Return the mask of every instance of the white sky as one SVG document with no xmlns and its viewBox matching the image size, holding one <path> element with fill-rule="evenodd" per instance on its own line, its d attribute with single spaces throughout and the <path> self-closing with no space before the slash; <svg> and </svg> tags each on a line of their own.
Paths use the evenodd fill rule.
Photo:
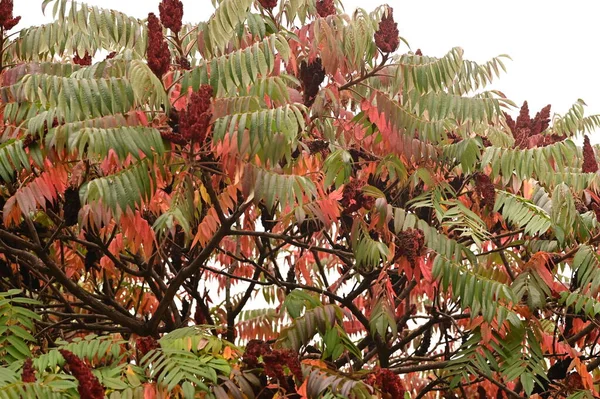
<svg viewBox="0 0 600 399">
<path fill-rule="evenodd" d="M 507 61 L 508 73 L 503 75 L 494 88 L 501 90 L 519 105 L 527 99 L 532 113 L 551 103 L 553 112 L 563 113 L 580 97 L 588 104 L 586 114 L 600 113 L 600 55 L 597 45 L 600 35 L 600 25 L 597 21 L 600 9 L 600 2 L 587 0 L 553 1 L 523 0 L 484 1 L 480 0 L 387 0 L 388 4 L 395 8 L 394 16 L 399 26 L 400 33 L 409 43 L 414 50 L 420 47 L 425 55 L 442 56 L 452 47 L 459 46 L 465 50 L 465 58 L 481 63 L 498 54 L 509 54 L 514 61 Z M 116 9 L 142 19 L 151 11 L 158 13 L 158 0 L 86 0 L 87 4 Z M 46 22 L 50 19 L 41 14 L 41 0 L 15 0 L 15 15 L 20 15 L 24 18 L 17 28 Z M 213 10 L 210 0 L 182 0 L 184 4 L 184 21 L 202 21 L 208 18 Z M 360 6 L 370 11 L 385 1 L 342 0 L 347 13 Z M 596 132 L 591 142 L 600 143 L 600 132 Z"/>
</svg>

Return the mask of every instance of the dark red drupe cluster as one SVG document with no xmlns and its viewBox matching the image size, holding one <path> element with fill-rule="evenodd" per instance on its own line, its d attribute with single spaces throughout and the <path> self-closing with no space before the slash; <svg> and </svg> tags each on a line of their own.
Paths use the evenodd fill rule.
<svg viewBox="0 0 600 399">
<path fill-rule="evenodd" d="M 409 228 L 398 233 L 398 247 L 397 256 L 404 256 L 414 266 L 418 258 L 422 256 L 424 248 L 424 234 L 422 230 Z"/>
<path fill-rule="evenodd" d="M 243 361 L 250 369 L 263 368 L 265 375 L 270 378 L 278 381 L 279 385 L 284 389 L 289 390 L 289 384 L 284 370 L 284 366 L 288 367 L 293 376 L 299 380 L 303 380 L 303 376 L 299 359 L 298 354 L 291 350 L 283 350 L 273 349 L 271 345 L 261 340 L 254 339 L 248 342 L 243 358 Z"/>
<path fill-rule="evenodd" d="M 31 383 L 36 382 L 35 369 L 34 371 L 32 359 L 28 358 L 29 359 L 26 359 L 24 363 L 21 378 L 22 376 L 22 382 L 29 383 Z"/>
<path fill-rule="evenodd" d="M 594 202 L 591 203 L 591 208 L 594 212 L 597 220 L 600 222 L 600 206 Z"/>
<path fill-rule="evenodd" d="M 316 3 L 316 9 L 319 16 L 323 18 L 336 14 L 336 12 L 334 4 L 334 0 L 317 0 Z"/>
<path fill-rule="evenodd" d="M 299 76 L 302 83 L 303 93 L 303 104 L 310 107 L 314 102 L 316 96 L 319 90 L 319 88 L 325 77 L 325 72 L 322 66 L 321 58 L 317 58 L 312 62 L 308 63 L 303 60 L 300 66 Z"/>
<path fill-rule="evenodd" d="M 598 165 L 595 154 L 594 150 L 590 143 L 589 138 L 586 134 L 584 137 L 583 150 L 583 159 L 582 172 L 587 173 L 594 173 L 598 171 Z"/>
<path fill-rule="evenodd" d="M 161 131 L 161 137 L 165 140 L 167 140 L 175 144 L 183 145 L 187 144 L 187 141 L 181 134 L 175 133 L 171 131 Z"/>
<path fill-rule="evenodd" d="M 191 64 L 189 60 L 185 57 L 179 57 L 178 60 L 179 65 L 182 69 L 186 70 L 190 70 L 191 66 Z"/>
<path fill-rule="evenodd" d="M 149 68 L 160 78 L 168 71 L 171 61 L 171 55 L 166 41 L 164 37 L 161 23 L 154 13 L 149 13 L 148 18 L 148 39 L 147 56 Z"/>
<path fill-rule="evenodd" d="M 77 224 L 79 211 L 81 208 L 81 203 L 78 188 L 72 187 L 68 187 L 64 194 L 64 221 L 66 226 L 72 226 Z"/>
<path fill-rule="evenodd" d="M 103 256 L 101 250 L 93 247 L 88 247 L 85 257 L 84 262 L 84 266 L 87 273 L 94 269 L 99 270 L 98 263 Z M 93 241 L 90 235 L 86 232 L 84 236 L 89 241 Z"/>
<path fill-rule="evenodd" d="M 197 306 L 195 311 L 194 314 L 194 320 L 197 325 L 200 325 L 207 324 L 207 320 L 200 306 Z"/>
<path fill-rule="evenodd" d="M 496 194 L 494 185 L 488 176 L 482 173 L 477 173 L 474 175 L 475 185 L 475 191 L 478 196 L 480 200 L 480 205 L 484 206 L 488 205 L 493 208 L 495 204 L 495 200 Z"/>
<path fill-rule="evenodd" d="M 6 31 L 10 30 L 19 23 L 21 16 L 13 17 L 13 0 L 0 0 L 0 26 Z"/>
<path fill-rule="evenodd" d="M 259 0 L 259 2 L 263 8 L 271 10 L 277 6 L 278 0 Z"/>
<path fill-rule="evenodd" d="M 183 9 L 183 3 L 179 0 L 162 0 L 159 6 L 159 10 L 160 20 L 163 25 L 164 26 L 177 34 L 181 29 L 182 25 Z"/>
<path fill-rule="evenodd" d="M 515 122 L 508 114 L 504 113 L 507 124 L 511 131 L 515 140 L 515 146 L 519 148 L 526 148 L 543 147 L 564 140 L 567 136 L 561 136 L 556 134 L 550 135 L 541 134 L 548 128 L 550 121 L 550 111 L 551 107 L 549 104 L 536 114 L 535 118 L 530 118 L 529 110 L 527 101 L 525 101 Z"/>
<path fill-rule="evenodd" d="M 342 197 L 340 202 L 343 208 L 342 211 L 343 214 L 350 214 L 362 208 L 370 209 L 373 205 L 373 197 L 365 196 L 362 191 L 362 188 L 365 184 L 362 180 L 354 179 L 345 185 L 343 190 Z"/>
<path fill-rule="evenodd" d="M 160 132 L 163 139 L 170 141 L 176 144 L 183 145 L 187 144 L 188 141 L 180 134 L 180 119 L 179 112 L 175 108 L 171 108 L 169 112 L 167 124 L 171 127 L 172 130 L 161 130 Z"/>
<path fill-rule="evenodd" d="M 307 142 L 306 144 L 311 154 L 321 153 L 324 157 L 328 155 L 329 153 L 329 143 L 323 140 L 318 139 Z"/>
<path fill-rule="evenodd" d="M 577 197 L 574 198 L 575 202 L 575 206 L 576 210 L 580 215 L 589 211 L 589 209 L 585 203 L 584 201 Z"/>
<path fill-rule="evenodd" d="M 390 53 L 396 51 L 399 46 L 399 31 L 396 23 L 393 18 L 393 9 L 389 7 L 386 14 L 382 18 L 379 24 L 379 29 L 375 33 L 375 44 L 383 53 Z"/>
<path fill-rule="evenodd" d="M 212 86 L 208 85 L 201 85 L 197 92 L 192 93 L 186 109 L 180 112 L 179 119 L 179 127 L 181 134 L 185 139 L 200 143 L 205 141 L 212 116 L 211 103 L 213 92 Z"/>
<path fill-rule="evenodd" d="M 422 340 L 419 346 L 414 353 L 415 356 L 423 356 L 427 355 L 428 352 L 431 345 L 432 335 L 432 327 L 430 327 L 424 332 Z"/>
<path fill-rule="evenodd" d="M 370 385 L 378 388 L 389 397 L 395 399 L 399 399 L 404 398 L 405 390 L 399 376 L 389 369 L 377 367 L 366 379 L 365 382 Z"/>
<path fill-rule="evenodd" d="M 137 338 L 136 343 L 136 347 L 139 353 L 141 358 L 146 355 L 146 354 L 152 350 L 156 349 L 160 346 L 159 345 L 155 338 L 149 336 L 147 337 L 143 337 Z"/>
<path fill-rule="evenodd" d="M 38 142 L 39 137 L 31 134 L 29 134 L 23 139 L 22 144 L 23 148 L 28 148 L 35 143 Z M 47 127 L 45 130 L 47 131 Z"/>
<path fill-rule="evenodd" d="M 81 58 L 77 52 L 73 58 L 73 63 L 79 65 L 83 66 L 87 66 L 91 65 L 92 61 L 92 56 L 86 51 L 84 56 L 82 57 Z"/>
<path fill-rule="evenodd" d="M 581 376 L 581 375 L 576 372 L 571 372 L 573 373 L 568 374 L 566 378 L 565 379 L 565 385 L 569 393 L 572 393 L 584 390 L 585 389 L 585 385 Z"/>
<path fill-rule="evenodd" d="M 64 358 L 70 372 L 78 381 L 78 391 L 82 399 L 104 399 L 105 390 L 97 378 L 93 374 L 90 368 L 78 357 L 71 352 L 66 350 L 58 350 Z"/>
</svg>

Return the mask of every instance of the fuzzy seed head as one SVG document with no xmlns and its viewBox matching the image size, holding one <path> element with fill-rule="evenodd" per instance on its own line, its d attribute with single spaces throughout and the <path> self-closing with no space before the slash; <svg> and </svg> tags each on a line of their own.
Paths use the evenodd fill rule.
<svg viewBox="0 0 600 399">
<path fill-rule="evenodd" d="M 84 56 L 80 58 L 79 54 L 75 54 L 73 58 L 73 63 L 82 66 L 87 66 L 91 65 L 92 61 L 92 56 L 86 51 Z"/>
<path fill-rule="evenodd" d="M 598 171 L 598 165 L 595 154 L 594 150 L 590 143 L 589 137 L 586 135 L 584 136 L 583 153 L 583 161 L 582 172 L 587 173 L 594 173 Z"/>
<path fill-rule="evenodd" d="M 384 53 L 390 53 L 396 51 L 399 46 L 399 31 L 396 23 L 393 18 L 393 10 L 390 6 L 387 10 L 387 14 L 383 16 L 379 24 L 379 28 L 375 35 L 375 42 L 377 47 Z"/>
<path fill-rule="evenodd" d="M 180 121 L 179 125 L 182 136 L 187 140 L 191 140 L 198 143 L 203 143 L 207 136 L 210 123 L 212 118 L 211 103 L 213 92 L 212 86 L 208 85 L 201 85 L 197 92 L 192 93 L 186 110 L 180 112 Z"/>
<path fill-rule="evenodd" d="M 164 37 L 161 23 L 153 13 L 148 14 L 148 39 L 147 56 L 149 68 L 160 78 L 168 71 L 171 61 L 171 57 L 167 42 Z"/>
<path fill-rule="evenodd" d="M 481 205 L 485 206 L 489 205 L 492 209 L 495 204 L 495 198 L 496 194 L 494 185 L 488 176 L 482 173 L 477 173 L 475 176 L 475 189 L 476 193 L 479 197 Z"/>
<path fill-rule="evenodd" d="M 59 350 L 59 351 L 65 360 L 69 370 L 74 377 L 79 381 L 78 390 L 79 394 L 82 399 L 104 399 L 105 388 L 100 383 L 96 376 L 94 376 L 90 368 L 78 357 L 71 352 L 66 350 Z"/>
<path fill-rule="evenodd" d="M 321 58 L 317 58 L 312 62 L 308 63 L 303 60 L 300 66 L 299 76 L 302 84 L 303 92 L 303 104 L 309 107 L 314 103 L 315 98 L 319 91 L 319 88 L 325 77 L 325 72 L 322 66 Z"/>
<path fill-rule="evenodd" d="M 146 354 L 152 350 L 157 349 L 159 346 L 158 342 L 153 337 L 147 336 L 149 337 L 141 337 L 136 340 L 136 346 L 138 351 L 140 355 L 140 359 L 144 357 Z"/>
<path fill-rule="evenodd" d="M 183 3 L 179 0 L 163 0 L 159 5 L 159 10 L 160 20 L 162 25 L 174 32 L 177 33 L 181 30 L 182 25 L 183 9 Z"/>
<path fill-rule="evenodd" d="M 66 226 L 72 226 L 78 223 L 78 215 L 81 208 L 81 205 L 78 188 L 68 187 L 65 192 L 64 195 L 65 200 L 64 205 L 64 220 Z"/>
<path fill-rule="evenodd" d="M 413 267 L 416 265 L 417 259 L 423 255 L 424 247 L 424 234 L 422 230 L 409 228 L 398 233 L 398 255 L 406 257 L 409 262 Z"/>
<path fill-rule="evenodd" d="M 323 18 L 336 14 L 336 8 L 335 10 L 334 0 L 317 0 L 316 3 L 316 9 L 319 16 Z"/>
<path fill-rule="evenodd" d="M 6 31 L 10 30 L 18 24 L 21 18 L 21 16 L 13 17 L 13 0 L 0 0 L 0 25 Z"/>
<path fill-rule="evenodd" d="M 35 372 L 31 358 L 27 358 L 24 364 L 22 371 L 22 381 L 26 383 L 32 383 L 37 381 L 35 374 Z"/>
<path fill-rule="evenodd" d="M 277 6 L 278 0 L 259 0 L 259 2 L 263 8 L 270 10 L 271 10 Z"/>
<path fill-rule="evenodd" d="M 405 391 L 399 376 L 389 369 L 381 368 L 377 367 L 366 379 L 367 383 L 378 388 L 390 398 L 403 398 Z"/>
</svg>

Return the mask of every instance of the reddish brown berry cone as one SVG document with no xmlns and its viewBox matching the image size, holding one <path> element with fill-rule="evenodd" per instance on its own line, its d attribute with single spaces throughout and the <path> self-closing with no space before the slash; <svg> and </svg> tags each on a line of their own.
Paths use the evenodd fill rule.
<svg viewBox="0 0 600 399">
<path fill-rule="evenodd" d="M 317 139 L 316 140 L 310 141 L 306 143 L 307 146 L 311 154 L 315 154 L 320 153 L 325 157 L 329 154 L 329 143 L 323 140 Z"/>
<path fill-rule="evenodd" d="M 593 203 L 591 205 L 592 210 L 593 210 L 595 215 L 598 222 L 600 222 L 600 206 L 597 205 L 599 204 Z"/>
<path fill-rule="evenodd" d="M 528 102 L 524 101 L 516 121 L 516 129 L 524 128 L 528 128 L 530 124 L 530 118 L 529 113 Z"/>
<path fill-rule="evenodd" d="M 30 383 L 36 382 L 35 370 L 34 370 L 32 361 L 29 357 L 24 363 L 24 364 L 21 377 L 23 382 Z"/>
<path fill-rule="evenodd" d="M 0 25 L 3 29 L 7 31 L 12 29 L 13 27 L 17 25 L 21 18 L 20 16 L 16 17 L 13 17 L 13 0 L 0 0 Z"/>
<path fill-rule="evenodd" d="M 399 377 L 392 371 L 388 369 L 382 369 L 378 367 L 367 377 L 366 382 L 371 385 L 380 389 L 381 392 L 387 395 L 387 397 L 395 399 L 400 399 L 404 397 L 405 390 Z"/>
<path fill-rule="evenodd" d="M 75 54 L 73 58 L 73 63 L 79 65 L 84 66 L 88 66 L 92 64 L 92 56 L 88 54 L 87 50 L 84 56 L 80 58 L 79 54 Z"/>
<path fill-rule="evenodd" d="M 377 47 L 384 53 L 390 53 L 396 51 L 399 46 L 399 31 L 397 27 L 397 23 L 394 22 L 393 15 L 393 10 L 390 6 L 387 10 L 387 14 L 383 16 L 379 24 L 379 28 L 375 35 L 375 42 Z"/>
<path fill-rule="evenodd" d="M 515 122 L 508 114 L 504 113 L 507 124 L 515 140 L 515 147 L 524 149 L 528 148 L 543 147 L 565 140 L 568 136 L 555 134 L 550 135 L 546 134 L 541 134 L 549 127 L 550 121 L 550 111 L 551 107 L 549 104 L 536 114 L 535 118 L 530 118 L 529 110 L 527 101 L 525 101 L 522 106 Z"/>
<path fill-rule="evenodd" d="M 424 234 L 422 230 L 409 228 L 406 230 L 398 233 L 398 251 L 397 255 L 406 257 L 410 264 L 414 267 L 416 264 L 418 258 L 423 255 L 424 245 Z"/>
<path fill-rule="evenodd" d="M 267 351 L 267 349 L 263 349 L 264 346 L 269 346 L 264 341 L 256 339 L 252 339 L 247 343 L 243 357 L 243 362 L 250 368 L 255 368 L 259 366 L 258 358 L 261 356 L 264 351 Z"/>
<path fill-rule="evenodd" d="M 529 114 L 529 110 L 527 101 L 524 102 L 520 110 L 519 115 L 514 123 L 514 127 L 512 131 L 516 146 L 522 148 L 526 148 L 528 139 L 531 135 L 531 128 L 530 130 L 531 120 Z"/>
<path fill-rule="evenodd" d="M 547 105 L 546 107 L 542 108 L 542 110 L 536 114 L 535 118 L 531 120 L 530 125 L 531 134 L 533 135 L 540 134 L 548 128 L 550 121 L 550 113 L 551 105 Z"/>
<path fill-rule="evenodd" d="M 489 205 L 492 209 L 495 204 L 495 198 L 496 194 L 494 185 L 488 176 L 482 173 L 478 173 L 474 175 L 475 181 L 475 189 L 476 193 L 479 197 L 481 205 L 485 206 Z"/>
<path fill-rule="evenodd" d="M 207 324 L 207 320 L 200 306 L 196 306 L 196 309 L 194 313 L 194 322 L 198 325 L 200 325 Z"/>
<path fill-rule="evenodd" d="M 72 226 L 77 224 L 79 212 L 81 208 L 81 203 L 78 188 L 68 187 L 65 192 L 64 195 L 65 200 L 64 205 L 64 221 L 66 226 Z"/>
<path fill-rule="evenodd" d="M 292 375 L 299 380 L 303 380 L 303 375 L 298 355 L 297 353 L 291 350 L 286 350 L 272 349 L 269 344 L 261 340 L 252 339 L 248 342 L 243 358 L 243 363 L 250 369 L 263 368 L 265 375 L 271 379 L 278 382 L 279 385 L 286 390 L 290 389 L 284 368 L 286 365 Z M 262 363 L 258 360 L 262 357 Z"/>
<path fill-rule="evenodd" d="M 182 25 L 183 9 L 183 3 L 179 0 L 163 0 L 159 5 L 159 10 L 160 20 L 162 25 L 174 32 L 177 33 L 181 30 Z"/>
<path fill-rule="evenodd" d="M 191 65 L 189 60 L 185 57 L 179 57 L 178 62 L 181 68 L 185 70 L 189 70 L 191 69 Z"/>
<path fill-rule="evenodd" d="M 149 67 L 160 79 L 168 71 L 171 61 L 171 57 L 168 45 L 164 37 L 161 24 L 157 17 L 152 12 L 148 16 L 148 37 L 147 58 Z"/>
<path fill-rule="evenodd" d="M 585 204 L 580 198 L 576 197 L 574 198 L 575 202 L 575 206 L 576 210 L 579 214 L 582 214 L 588 212 L 589 210 L 587 206 Z"/>
<path fill-rule="evenodd" d="M 140 356 L 140 359 L 144 357 L 146 354 L 152 350 L 157 349 L 159 346 L 158 342 L 152 337 L 141 337 L 136 340 L 136 346 Z"/>
<path fill-rule="evenodd" d="M 309 63 L 303 60 L 300 66 L 299 76 L 302 83 L 303 93 L 303 104 L 309 107 L 314 103 L 315 98 L 319 91 L 320 86 L 325 77 L 325 72 L 322 66 L 321 58 L 316 58 L 313 62 Z"/>
<path fill-rule="evenodd" d="M 516 123 L 508 113 L 504 112 L 505 119 L 508 127 L 513 135 L 513 137 L 516 131 Z"/>
<path fill-rule="evenodd" d="M 316 9 L 319 16 L 323 18 L 336 14 L 336 8 L 335 10 L 334 0 L 317 0 L 316 3 Z"/>
<path fill-rule="evenodd" d="M 78 381 L 78 391 L 82 399 L 104 399 L 105 388 L 100 383 L 96 376 L 94 376 L 90 368 L 78 357 L 71 352 L 66 350 L 58 350 L 64 358 L 70 372 Z"/>
<path fill-rule="evenodd" d="M 182 145 L 188 144 L 188 140 L 184 138 L 181 134 L 170 131 L 161 131 L 160 133 L 162 138 L 175 144 Z"/>
<path fill-rule="evenodd" d="M 38 141 L 38 137 L 34 136 L 30 134 L 26 136 L 22 143 L 23 148 L 27 148 Z"/>
<path fill-rule="evenodd" d="M 212 116 L 211 105 L 213 90 L 210 85 L 201 85 L 197 92 L 192 93 L 186 110 L 181 111 L 179 127 L 182 135 L 185 139 L 200 143 L 204 142 L 206 138 Z"/>
<path fill-rule="evenodd" d="M 278 0 L 259 0 L 259 2 L 263 8 L 271 10 L 277 6 Z"/>
<path fill-rule="evenodd" d="M 350 214 L 355 212 L 364 207 L 364 208 L 369 209 L 372 205 L 371 201 L 372 197 L 365 196 L 362 191 L 362 187 L 366 184 L 364 182 L 356 179 L 354 179 L 344 186 L 344 189 L 342 194 L 342 198 L 340 202 L 342 206 L 342 214 Z"/>
<path fill-rule="evenodd" d="M 587 173 L 594 173 L 598 171 L 598 165 L 595 154 L 594 150 L 590 143 L 589 138 L 586 134 L 584 137 L 583 152 L 583 161 L 582 172 Z"/>
</svg>

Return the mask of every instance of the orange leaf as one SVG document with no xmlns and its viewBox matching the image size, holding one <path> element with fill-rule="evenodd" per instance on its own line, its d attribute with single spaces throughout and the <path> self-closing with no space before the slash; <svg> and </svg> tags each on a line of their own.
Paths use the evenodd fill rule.
<svg viewBox="0 0 600 399">
<path fill-rule="evenodd" d="M 536 252 L 531 258 L 524 267 L 525 269 L 529 267 L 537 272 L 538 274 L 544 281 L 549 287 L 553 287 L 554 283 L 554 278 L 550 271 L 548 267 L 551 261 L 550 255 L 545 252 Z"/>
<path fill-rule="evenodd" d="M 224 350 L 223 351 L 223 357 L 227 360 L 231 359 L 233 358 L 233 354 L 231 348 L 232 347 L 226 346 Z"/>
<path fill-rule="evenodd" d="M 144 391 L 144 399 L 155 399 L 156 397 L 156 390 L 154 386 L 154 384 L 145 384 Z"/>
<path fill-rule="evenodd" d="M 305 359 L 301 361 L 304 364 L 314 366 L 319 368 L 326 369 L 328 368 L 327 364 L 321 360 L 315 359 Z"/>
<path fill-rule="evenodd" d="M 301 399 L 308 399 L 307 392 L 307 387 L 308 379 L 306 379 L 303 383 L 297 390 L 297 392 Z"/>
<path fill-rule="evenodd" d="M 587 370 L 586 364 L 583 363 L 579 358 L 575 358 L 571 363 L 571 367 L 575 366 L 574 367 L 581 379 L 577 379 L 578 384 L 582 383 L 585 388 L 589 390 L 594 391 L 594 386 L 593 379 L 591 375 Z M 583 388 L 578 386 L 577 388 L 579 389 Z"/>
</svg>

